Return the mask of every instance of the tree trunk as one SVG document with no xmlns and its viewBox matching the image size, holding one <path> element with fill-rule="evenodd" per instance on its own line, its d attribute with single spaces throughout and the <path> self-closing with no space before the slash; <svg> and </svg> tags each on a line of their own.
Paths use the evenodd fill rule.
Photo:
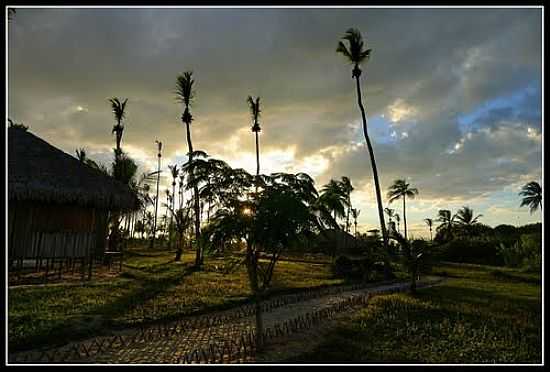
<svg viewBox="0 0 550 372">
<path fill-rule="evenodd" d="M 410 255 L 411 271 L 410 269 L 411 279 L 410 290 L 412 294 L 416 294 L 416 282 L 418 274 L 418 263 L 417 252 L 413 245 L 411 244 L 409 249 Z M 405 244 L 409 244 L 408 240 Z"/>
<path fill-rule="evenodd" d="M 161 158 L 160 153 L 159 151 L 158 158 L 158 168 L 157 179 L 156 190 L 155 207 L 155 211 L 153 227 L 152 233 L 151 248 L 152 249 L 154 248 L 156 231 L 157 227 L 157 216 L 158 212 L 159 194 L 160 171 L 161 165 Z"/>
<path fill-rule="evenodd" d="M 202 263 L 202 253 L 200 247 L 200 207 L 198 187 L 195 185 L 193 189 L 194 195 L 195 224 L 195 235 L 196 251 L 195 266 L 200 267 Z M 189 154 L 189 162 L 191 165 L 193 158 L 192 154 L 193 152 L 193 148 L 191 138 L 190 123 L 186 123 L 187 137 L 188 146 Z"/>
<path fill-rule="evenodd" d="M 257 166 L 257 170 L 256 175 L 258 176 L 260 172 L 260 168 L 259 153 L 259 138 L 257 130 L 255 133 L 256 145 L 256 154 Z"/>
<path fill-rule="evenodd" d="M 386 278 L 389 278 L 390 274 L 390 269 L 388 256 L 388 238 L 384 220 L 382 199 L 380 189 L 378 174 L 374 153 L 367 130 L 367 121 L 364 107 L 362 101 L 360 84 L 358 75 L 355 76 L 356 82 L 357 95 L 358 103 L 362 116 L 363 130 L 371 162 L 375 187 L 379 219 L 383 238 L 384 256 L 384 273 Z"/>
<path fill-rule="evenodd" d="M 407 241 L 407 230 L 406 213 L 406 206 L 405 208 L 406 201 L 406 197 L 407 196 L 403 195 L 403 212 L 404 230 L 404 236 Z"/>
<path fill-rule="evenodd" d="M 255 311 L 256 335 L 255 339 L 256 343 L 256 349 L 260 351 L 263 347 L 263 315 L 261 309 L 261 295 L 258 280 L 258 272 L 257 268 L 258 264 L 258 258 L 257 254 L 253 250 L 252 244 L 247 241 L 247 270 L 249 278 L 250 285 L 255 305 Z"/>
</svg>

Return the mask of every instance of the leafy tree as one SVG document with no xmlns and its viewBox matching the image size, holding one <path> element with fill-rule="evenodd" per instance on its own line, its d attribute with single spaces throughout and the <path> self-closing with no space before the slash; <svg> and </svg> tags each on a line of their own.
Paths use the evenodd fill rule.
<svg viewBox="0 0 550 372">
<path fill-rule="evenodd" d="M 259 348 L 263 346 L 263 321 L 261 309 L 261 301 L 270 286 L 275 266 L 282 252 L 301 240 L 308 233 L 322 229 L 323 224 L 314 206 L 318 197 L 313 180 L 307 174 L 301 173 L 296 174 L 276 173 L 269 176 L 262 175 L 256 179 L 242 170 L 232 170 L 231 178 L 235 184 L 232 188 L 239 190 L 240 195 L 229 193 L 230 197 L 224 198 L 221 207 L 213 214 L 210 224 L 203 230 L 203 239 L 212 247 L 218 247 L 230 241 L 244 241 L 246 245 L 246 256 L 244 262 L 246 264 L 248 276 L 256 307 L 256 341 Z M 251 189 L 260 183 L 258 194 Z M 267 262 L 260 261 L 260 256 L 267 258 Z"/>
<path fill-rule="evenodd" d="M 535 212 L 540 206 L 542 212 L 542 188 L 539 183 L 533 181 L 528 183 L 523 186 L 521 191 L 520 191 L 519 195 L 523 197 L 520 207 L 529 206 L 530 212 L 531 213 Z"/>
<path fill-rule="evenodd" d="M 371 49 L 365 49 L 361 33 L 358 29 L 350 28 L 346 32 L 342 40 L 347 41 L 348 47 L 343 41 L 339 41 L 336 52 L 341 54 L 353 65 L 352 76 L 356 82 L 356 87 L 358 103 L 362 116 L 363 130 L 372 166 L 375 190 L 377 202 L 378 212 L 385 250 L 388 251 L 388 237 L 384 220 L 383 207 L 378 174 L 374 152 L 367 129 L 367 121 L 364 107 L 362 101 L 360 82 L 360 77 L 362 73 L 360 65 L 367 62 L 371 54 Z M 389 262 L 386 258 L 385 263 L 385 270 L 386 278 L 390 276 L 390 269 Z"/>
<path fill-rule="evenodd" d="M 403 211 L 404 233 L 404 238 L 407 239 L 407 233 L 406 210 L 406 199 L 407 197 L 412 199 L 418 194 L 418 190 L 415 188 L 410 188 L 410 184 L 406 183 L 406 181 L 402 179 L 399 179 L 394 181 L 394 182 L 389 188 L 387 195 L 390 203 L 401 198 L 403 199 Z"/>
</svg>

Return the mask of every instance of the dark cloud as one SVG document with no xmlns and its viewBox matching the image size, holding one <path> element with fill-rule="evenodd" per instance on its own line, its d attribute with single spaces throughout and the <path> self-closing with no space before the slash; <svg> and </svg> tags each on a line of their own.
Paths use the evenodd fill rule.
<svg viewBox="0 0 550 372">
<path fill-rule="evenodd" d="M 128 97 L 128 120 L 122 144 L 139 151 L 143 168 L 154 159 L 156 138 L 164 142 L 166 159 L 186 153 L 185 131 L 180 121 L 181 109 L 173 97 L 176 74 L 192 69 L 196 79 L 193 131 L 194 147 L 232 158 L 254 150 L 245 98 L 249 95 L 262 96 L 262 152 L 294 148 L 296 163 L 321 152 L 331 162 L 318 181 L 349 174 L 358 185 L 371 180 L 370 164 L 364 147 L 340 153 L 352 143 L 363 141 L 350 66 L 334 49 L 348 27 L 359 27 L 373 51 L 371 60 L 363 67 L 362 87 L 369 120 L 385 115 L 379 126 L 389 125 L 390 131 L 377 126 L 371 132 L 384 186 L 397 177 L 411 176 L 426 196 L 478 195 L 495 190 L 523 175 L 540 173 L 541 95 L 541 9 L 111 9 L 21 9 L 9 27 L 9 116 L 30 125 L 32 131 L 69 152 L 84 145 L 100 154 L 108 154 L 114 141 L 111 135 L 113 120 L 107 98 L 114 96 Z M 501 104 L 483 111 L 465 128 L 458 124 L 460 118 L 496 99 L 504 100 Z M 395 123 L 389 122 L 392 106 L 408 114 Z M 393 141 L 382 138 L 393 131 L 397 133 Z M 461 142 L 460 152 L 447 153 Z M 527 136 L 527 127 L 536 131 Z"/>
</svg>

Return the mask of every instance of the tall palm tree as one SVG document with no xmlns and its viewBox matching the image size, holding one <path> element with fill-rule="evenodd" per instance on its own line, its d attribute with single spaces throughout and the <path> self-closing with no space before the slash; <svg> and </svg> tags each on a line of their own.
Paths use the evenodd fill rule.
<svg viewBox="0 0 550 372">
<path fill-rule="evenodd" d="M 342 39 L 348 42 L 349 48 L 340 40 L 336 52 L 342 54 L 350 63 L 354 65 L 352 72 L 352 76 L 356 81 L 356 87 L 358 103 L 362 116 L 363 130 L 372 166 L 375 190 L 377 200 L 378 212 L 383 237 L 384 249 L 388 253 L 388 238 L 384 220 L 383 207 L 377 168 L 373 148 L 367 130 L 367 121 L 364 107 L 362 101 L 360 82 L 360 77 L 362 72 L 360 68 L 361 63 L 367 62 L 371 54 L 371 49 L 364 49 L 364 43 L 359 29 L 349 28 Z M 389 276 L 389 263 L 387 259 L 387 255 L 383 255 L 386 259 L 385 264 L 386 276 Z"/>
<path fill-rule="evenodd" d="M 433 220 L 429 218 L 424 219 L 425 222 L 429 228 L 430 234 L 430 240 L 433 241 L 432 232 Z"/>
<path fill-rule="evenodd" d="M 195 81 L 192 76 L 192 72 L 187 71 L 177 77 L 176 88 L 176 98 L 184 107 L 184 111 L 181 117 L 182 122 L 186 125 L 189 163 L 193 163 L 193 148 L 190 127 L 193 117 L 190 111 L 190 107 L 194 100 L 195 94 L 193 87 Z M 200 245 L 200 204 L 198 187 L 195 184 L 194 191 L 194 206 L 195 228 L 196 257 L 195 264 L 198 268 L 201 266 L 203 262 L 202 251 Z"/>
<path fill-rule="evenodd" d="M 404 233 L 404 238 L 407 239 L 407 233 L 406 210 L 406 199 L 407 197 L 412 199 L 418 194 L 418 190 L 415 188 L 410 188 L 410 184 L 406 183 L 406 181 L 402 179 L 398 179 L 389 187 L 387 195 L 390 203 L 403 197 L 403 211 Z"/>
<path fill-rule="evenodd" d="M 540 206 L 541 212 L 543 207 L 542 202 L 542 188 L 538 182 L 533 181 L 528 183 L 523 186 L 521 191 L 520 191 L 519 195 L 523 197 L 520 207 L 529 206 L 530 210 L 530 214 L 531 213 L 535 212 Z"/>
<path fill-rule="evenodd" d="M 117 123 L 113 126 L 112 133 L 114 133 L 116 137 L 116 145 L 115 156 L 119 157 L 121 153 L 121 142 L 124 129 L 122 122 L 126 115 L 125 110 L 128 98 L 121 102 L 118 97 L 114 97 L 108 100 L 111 103 L 112 109 L 115 119 Z"/>
<path fill-rule="evenodd" d="M 260 116 L 261 111 L 260 106 L 260 97 L 258 97 L 254 100 L 252 96 L 248 96 L 247 100 L 252 118 L 253 124 L 251 130 L 255 134 L 256 146 L 256 157 L 257 163 L 256 176 L 259 176 L 260 172 L 259 149 L 259 132 L 261 132 L 261 128 L 259 124 L 258 119 Z"/>
</svg>

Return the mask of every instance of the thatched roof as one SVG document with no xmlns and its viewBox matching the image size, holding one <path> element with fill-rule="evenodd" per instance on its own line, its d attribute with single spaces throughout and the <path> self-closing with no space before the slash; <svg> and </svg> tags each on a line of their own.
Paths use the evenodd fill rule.
<svg viewBox="0 0 550 372">
<path fill-rule="evenodd" d="M 131 210 L 137 208 L 137 199 L 128 186 L 79 161 L 74 157 L 51 145 L 24 129 L 9 127 L 8 132 L 8 192 L 9 200 L 28 201 L 36 201 L 60 204 L 75 204 L 90 207 L 113 210 Z"/>
</svg>

